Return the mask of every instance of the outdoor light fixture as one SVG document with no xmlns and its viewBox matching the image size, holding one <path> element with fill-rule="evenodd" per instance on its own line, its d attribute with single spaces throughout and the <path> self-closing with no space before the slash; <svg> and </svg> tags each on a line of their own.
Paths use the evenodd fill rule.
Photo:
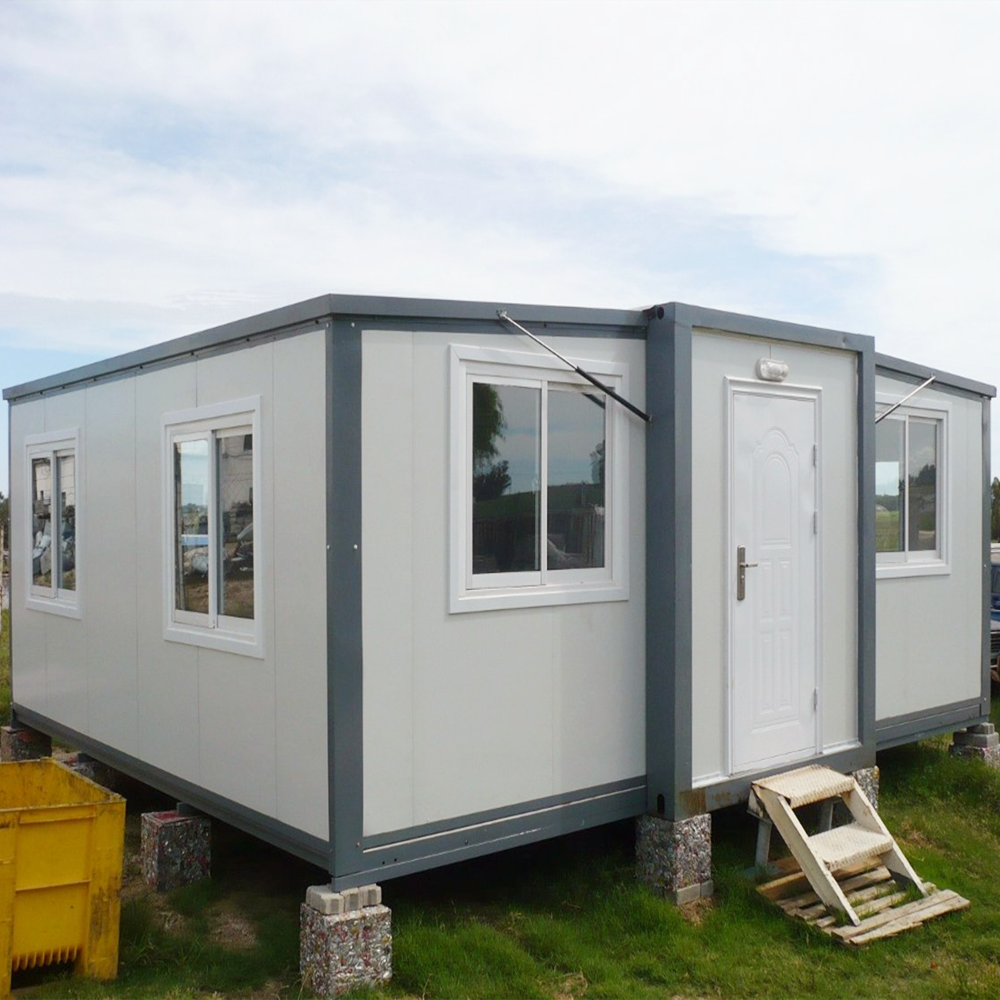
<svg viewBox="0 0 1000 1000">
<path fill-rule="evenodd" d="M 789 371 L 787 363 L 780 361 L 767 358 L 760 358 L 757 363 L 757 376 L 763 380 L 774 382 L 782 382 L 787 378 Z"/>
</svg>

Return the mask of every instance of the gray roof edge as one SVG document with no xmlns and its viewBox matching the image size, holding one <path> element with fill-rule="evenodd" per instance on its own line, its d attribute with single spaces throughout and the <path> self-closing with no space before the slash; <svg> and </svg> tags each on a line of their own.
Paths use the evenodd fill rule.
<svg viewBox="0 0 1000 1000">
<path fill-rule="evenodd" d="M 373 320 L 458 321 L 484 322 L 497 321 L 498 310 L 506 309 L 514 320 L 525 323 L 592 326 L 641 329 L 646 323 L 646 313 L 641 309 L 604 309 L 593 307 L 554 306 L 512 303 L 357 295 L 327 294 L 244 318 L 63 372 L 4 389 L 3 398 L 12 402 L 24 397 L 55 390 L 61 390 L 215 348 L 230 343 L 338 316 L 369 317 Z"/>
<path fill-rule="evenodd" d="M 265 333 L 320 320 L 329 314 L 329 296 L 321 296 L 289 306 L 273 310 L 152 345 L 60 373 L 4 389 L 3 398 L 12 402 L 22 397 L 53 390 L 59 390 L 121 373 L 207 350 L 230 342 L 251 338 Z"/>
<path fill-rule="evenodd" d="M 723 332 L 800 342 L 854 351 L 873 350 L 875 338 L 869 335 L 783 320 L 774 319 L 676 302 L 671 302 L 663 306 L 678 322 L 688 326 L 719 330 Z"/>
<path fill-rule="evenodd" d="M 880 353 L 875 354 L 876 369 L 880 374 L 891 373 L 903 375 L 922 382 L 933 375 L 937 383 L 947 387 L 961 390 L 989 398 L 997 397 L 997 387 L 943 371 Z"/>
</svg>

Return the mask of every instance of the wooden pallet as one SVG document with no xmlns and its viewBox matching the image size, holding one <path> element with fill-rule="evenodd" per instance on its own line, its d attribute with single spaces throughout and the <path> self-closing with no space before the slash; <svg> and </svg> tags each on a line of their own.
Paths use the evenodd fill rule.
<svg viewBox="0 0 1000 1000">
<path fill-rule="evenodd" d="M 857 947 L 910 930 L 933 918 L 970 907 L 969 901 L 950 890 L 939 890 L 931 883 L 924 883 L 925 897 L 907 903 L 911 895 L 901 890 L 885 865 L 862 862 L 833 873 L 838 886 L 860 919 L 858 926 L 843 923 L 843 917 L 830 909 L 811 888 L 806 874 L 789 857 L 782 866 L 786 873 L 758 887 L 758 891 L 790 917 L 821 930 L 843 944 Z"/>
</svg>

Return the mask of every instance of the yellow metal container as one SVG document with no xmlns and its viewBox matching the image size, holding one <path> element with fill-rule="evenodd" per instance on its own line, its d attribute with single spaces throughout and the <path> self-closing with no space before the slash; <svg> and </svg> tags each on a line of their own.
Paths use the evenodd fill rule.
<svg viewBox="0 0 1000 1000">
<path fill-rule="evenodd" d="M 11 971 L 73 961 L 77 973 L 104 979 L 117 975 L 121 878 L 123 865 L 125 800 L 50 759 L 0 764 L 0 998 L 9 996 Z"/>
</svg>

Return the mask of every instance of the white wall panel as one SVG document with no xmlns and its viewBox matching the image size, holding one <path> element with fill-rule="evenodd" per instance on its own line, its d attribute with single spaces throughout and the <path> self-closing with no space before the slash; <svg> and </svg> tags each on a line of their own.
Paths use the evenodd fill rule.
<svg viewBox="0 0 1000 1000">
<path fill-rule="evenodd" d="M 272 536 L 274 621 L 277 819 L 325 839 L 329 832 L 327 747 L 326 570 L 325 333 L 319 331 L 274 343 L 273 433 L 274 501 L 268 513 Z"/>
<path fill-rule="evenodd" d="M 364 833 L 407 828 L 413 824 L 413 637 L 415 596 L 413 498 L 415 483 L 415 434 L 412 416 L 414 409 L 413 333 L 393 331 L 367 331 L 363 338 L 362 445 L 363 449 L 362 478 L 362 549 L 364 666 L 363 700 L 366 723 L 363 728 Z M 422 575 L 418 586 L 424 587 L 427 581 Z"/>
<path fill-rule="evenodd" d="M 195 366 L 191 364 L 171 367 L 138 376 L 135 381 L 136 443 L 136 602 L 138 645 L 137 673 L 139 753 L 141 759 L 189 781 L 199 782 L 199 749 L 198 652 L 197 648 L 164 640 L 163 533 L 164 458 L 162 440 L 161 418 L 164 413 L 194 407 L 196 400 Z"/>
<path fill-rule="evenodd" d="M 269 816 L 276 816 L 276 781 L 274 671 L 272 662 L 209 649 L 198 649 L 199 682 L 199 708 L 200 784 L 205 788 Z"/>
<path fill-rule="evenodd" d="M 368 363 L 378 352 L 406 342 L 406 334 L 365 335 L 364 460 L 365 571 L 364 576 L 366 765 L 370 745 L 378 740 L 385 760 L 412 761 L 412 821 L 418 825 L 637 776 L 644 771 L 645 737 L 644 698 L 644 440 L 642 428 L 631 436 L 631 598 L 629 602 L 448 614 L 449 345 L 453 343 L 520 351 L 532 349 L 513 337 L 413 334 L 412 377 L 401 369 L 398 357 L 388 359 L 393 373 L 384 380 Z M 642 402 L 644 345 L 638 341 L 559 339 L 559 350 L 572 356 L 627 362 L 630 366 L 630 395 Z M 366 834 L 396 830 L 406 814 L 384 789 L 383 776 L 365 769 Z M 408 565 L 403 531 L 396 542 L 372 545 L 377 523 L 383 522 L 396 539 L 398 520 L 412 524 L 412 557 Z M 396 483 L 392 493 L 377 497 L 371 467 Z M 382 681 L 411 687 L 412 694 L 382 693 L 370 666 Z M 390 711 L 396 726 L 387 726 L 374 707 Z M 370 665 L 371 641 L 379 648 L 377 663 Z M 399 400 L 409 381 L 409 409 Z M 413 456 L 404 462 L 402 453 L 411 439 Z M 411 572 L 413 584 L 408 596 L 405 581 Z M 392 460 L 376 457 L 387 449 Z M 408 709 L 411 721 L 398 721 Z M 392 795 L 401 794 L 392 778 Z"/>
<path fill-rule="evenodd" d="M 27 708 L 43 713 L 47 711 L 47 666 L 45 636 L 45 614 L 25 608 L 30 538 L 30 531 L 26 525 L 26 504 L 30 504 L 30 483 L 26 482 L 24 440 L 27 435 L 45 431 L 45 401 L 38 399 L 10 406 L 10 495 L 14 499 L 12 505 L 10 548 L 12 592 L 10 596 L 12 657 L 12 691 L 14 701 Z"/>
<path fill-rule="evenodd" d="M 982 454 L 982 402 L 926 389 L 911 401 L 913 406 L 940 404 L 948 406 L 948 437 L 944 454 L 948 508 L 948 574 L 942 575 L 879 578 L 876 583 L 877 621 L 877 653 L 876 718 L 883 720 L 979 698 L 982 690 L 982 508 L 984 488 Z M 879 376 L 876 390 L 901 396 L 913 388 L 912 383 L 898 382 Z"/>
<path fill-rule="evenodd" d="M 857 739 L 857 681 L 856 378 L 853 354 L 700 330 L 693 339 L 692 487 L 693 505 L 693 679 L 693 772 L 696 783 L 728 771 L 728 672 L 726 638 L 727 564 L 726 377 L 754 378 L 757 359 L 770 356 L 790 363 L 788 383 L 822 387 L 821 470 L 823 495 L 821 504 L 822 596 L 822 729 L 824 746 Z"/>
<path fill-rule="evenodd" d="M 137 553 L 136 548 L 135 379 L 122 379 L 86 389 L 87 409 L 84 474 L 86 483 L 85 504 L 80 506 L 85 516 L 83 597 L 90 736 L 134 756 L 138 754 L 137 665 Z"/>
</svg>

